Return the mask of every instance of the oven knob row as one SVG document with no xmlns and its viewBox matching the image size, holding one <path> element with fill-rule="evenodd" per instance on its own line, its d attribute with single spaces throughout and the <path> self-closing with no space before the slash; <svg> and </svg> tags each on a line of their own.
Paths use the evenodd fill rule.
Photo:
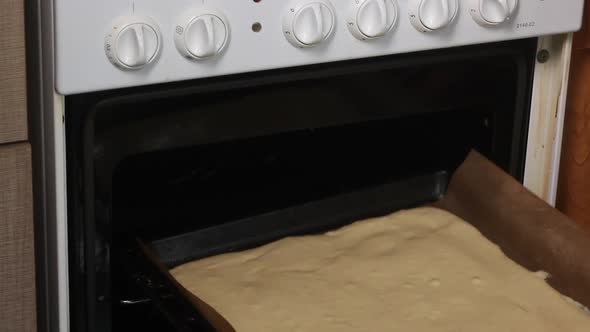
<svg viewBox="0 0 590 332">
<path fill-rule="evenodd" d="M 457 15 L 459 8 L 459 0 L 410 0 L 409 5 L 410 20 L 417 30 L 423 32 L 428 32 L 442 29 L 451 24 Z M 468 5 L 468 9 L 475 22 L 482 26 L 496 26 L 509 20 L 515 12 L 518 5 L 518 0 L 467 0 Z"/>
<path fill-rule="evenodd" d="M 297 47 L 312 47 L 321 43 L 329 38 L 333 30 L 335 18 L 335 12 L 330 0 L 301 0 L 293 3 L 283 18 L 283 27 L 284 35 L 290 43 Z M 351 5 L 347 16 L 347 26 L 352 35 L 361 40 L 375 39 L 383 36 L 392 29 L 396 22 L 398 15 L 397 0 L 349 0 Z M 459 6 L 458 0 L 410 0 L 408 4 L 410 21 L 417 30 L 423 32 L 428 32 L 442 29 L 449 25 L 455 18 L 458 12 Z M 517 1 L 515 0 L 486 0 L 490 1 Z"/>
<path fill-rule="evenodd" d="M 149 17 L 130 16 L 117 19 L 105 39 L 105 52 L 110 62 L 120 69 L 135 70 L 142 68 L 155 60 L 159 54 L 162 38 L 157 23 Z M 178 52 L 189 59 L 202 60 L 213 57 L 221 53 L 229 42 L 230 34 L 230 23 L 223 13 L 214 8 L 203 6 L 188 12 L 180 19 L 175 27 L 174 38 Z M 336 13 L 330 0 L 297 0 L 288 9 L 287 14 L 283 16 L 283 32 L 288 41 L 296 47 L 308 48 L 322 43 L 331 36 L 335 28 Z M 361 40 L 370 40 L 384 36 L 394 27 L 399 15 L 397 0 L 351 0 L 346 23 L 349 30 L 354 37 Z M 459 0 L 408 0 L 409 20 L 418 31 L 429 32 L 442 29 L 451 24 L 457 15 L 459 8 Z M 518 0 L 467 0 L 469 12 L 477 23 L 483 26 L 495 26 L 509 20 L 518 7 Z"/>
<path fill-rule="evenodd" d="M 408 4 L 411 23 L 418 31 L 425 32 L 429 32 L 439 30 L 444 28 L 451 24 L 457 15 L 459 10 L 459 0 L 410 0 Z M 482 26 L 496 26 L 509 20 L 515 12 L 518 5 L 518 0 L 467 0 L 468 5 L 468 9 L 475 22 Z"/>
<path fill-rule="evenodd" d="M 105 52 L 110 62 L 117 67 L 124 70 L 138 70 L 153 62 L 158 56 L 161 46 L 162 36 L 156 22 L 151 17 L 129 16 L 120 18 L 114 23 L 111 30 L 105 38 Z M 230 30 L 229 23 L 224 14 L 214 8 L 203 7 L 187 12 L 178 22 L 175 28 L 174 37 L 176 47 L 179 53 L 188 58 L 198 60 L 204 60 L 215 56 L 222 52 L 227 44 L 230 37 Z"/>
<path fill-rule="evenodd" d="M 333 30 L 335 18 L 335 12 L 330 0 L 301 0 L 294 3 L 283 17 L 283 27 L 284 35 L 290 43 L 297 47 L 312 47 L 321 43 L 329 38 Z M 347 16 L 347 26 L 352 35 L 361 40 L 375 39 L 383 36 L 391 30 L 397 21 L 398 13 L 397 0 L 349 0 L 351 5 Z M 417 30 L 423 32 L 428 32 L 442 29 L 449 25 L 455 18 L 458 12 L 459 6 L 458 0 L 410 0 L 408 4 L 410 21 Z M 515 0 L 487 0 L 491 1 L 517 1 Z"/>
<path fill-rule="evenodd" d="M 335 25 L 335 12 L 334 8 L 329 0 L 316 0 L 314 1 L 300 1 L 294 3 L 283 17 L 283 27 L 284 35 L 290 43 L 297 47 L 313 47 L 328 39 L 332 33 Z M 393 28 L 398 16 L 398 9 L 395 0 L 352 0 L 347 19 L 347 25 L 352 35 L 361 40 L 374 39 L 383 36 Z"/>
<path fill-rule="evenodd" d="M 333 32 L 335 19 L 335 12 L 330 0 L 301 0 L 293 2 L 283 19 L 283 27 L 284 35 L 290 43 L 297 47 L 313 47 L 328 39 Z M 398 13 L 397 0 L 349 0 L 351 4 L 347 19 L 347 26 L 353 36 L 361 40 L 375 39 L 383 36 L 391 30 L 397 21 Z M 459 0 L 408 0 L 408 10 L 411 23 L 419 32 L 430 32 L 443 29 L 453 22 L 459 11 Z M 509 20 L 516 10 L 519 0 L 468 0 L 469 10 L 474 20 L 482 26 L 494 26 Z"/>
</svg>

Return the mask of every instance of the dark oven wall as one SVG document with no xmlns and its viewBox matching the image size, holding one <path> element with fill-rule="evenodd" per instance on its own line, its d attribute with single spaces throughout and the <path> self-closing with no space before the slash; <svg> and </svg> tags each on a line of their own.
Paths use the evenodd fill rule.
<svg viewBox="0 0 590 332">
<path fill-rule="evenodd" d="M 68 204 L 72 325 L 75 331 L 121 331 L 144 324 L 150 328 L 171 329 L 134 288 L 120 259 L 136 237 L 153 240 L 352 191 L 434 172 L 452 173 L 470 149 L 476 148 L 518 179 L 522 180 L 535 49 L 535 39 L 504 43 L 305 67 L 179 83 L 72 96 L 66 98 L 68 178 Z"/>
</svg>

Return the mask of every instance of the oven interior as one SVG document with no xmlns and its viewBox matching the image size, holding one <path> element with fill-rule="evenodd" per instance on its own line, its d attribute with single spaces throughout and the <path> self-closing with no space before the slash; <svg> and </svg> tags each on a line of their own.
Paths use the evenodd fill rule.
<svg viewBox="0 0 590 332">
<path fill-rule="evenodd" d="M 305 67 L 171 84 L 71 96 L 66 97 L 68 181 L 68 208 L 71 327 L 77 331 L 175 331 L 175 327 L 134 282 L 125 254 L 138 238 L 150 242 L 218 226 L 336 196 L 435 174 L 451 175 L 471 149 L 476 149 L 518 179 L 523 178 L 535 45 L 535 40 L 517 41 Z M 408 200 L 389 206 L 391 210 L 423 204 L 438 197 L 420 198 L 411 195 L 414 190 L 432 192 L 433 181 L 418 182 L 398 194 Z M 320 216 L 332 211 L 312 210 L 307 212 Z M 384 207 L 379 213 L 393 212 Z"/>
</svg>

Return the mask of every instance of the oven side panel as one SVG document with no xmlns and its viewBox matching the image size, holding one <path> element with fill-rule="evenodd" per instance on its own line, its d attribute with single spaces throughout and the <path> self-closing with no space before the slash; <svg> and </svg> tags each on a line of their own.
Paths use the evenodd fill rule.
<svg viewBox="0 0 590 332">
<path fill-rule="evenodd" d="M 557 192 L 560 164 L 564 122 L 566 106 L 573 37 L 570 33 L 539 38 L 538 53 L 542 57 L 537 60 L 534 80 L 526 160 L 526 165 L 524 182 L 525 186 L 539 197 L 545 200 L 551 205 L 555 205 Z M 547 55 L 548 61 L 543 60 Z"/>
<path fill-rule="evenodd" d="M 54 57 L 55 50 L 54 35 L 54 2 L 42 0 L 25 1 L 26 9 L 27 51 L 27 79 L 29 123 L 29 137 L 32 149 L 33 189 L 33 197 L 35 236 L 36 289 L 37 301 L 37 331 L 69 332 L 68 255 L 66 208 L 66 179 L 65 132 L 63 96 L 56 94 L 54 70 L 55 66 Z"/>
</svg>

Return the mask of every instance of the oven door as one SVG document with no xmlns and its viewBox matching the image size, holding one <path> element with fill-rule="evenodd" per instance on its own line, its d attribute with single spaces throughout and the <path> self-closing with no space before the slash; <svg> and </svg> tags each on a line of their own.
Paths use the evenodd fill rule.
<svg viewBox="0 0 590 332">
<path fill-rule="evenodd" d="M 153 241 L 319 200 L 378 186 L 431 175 L 451 174 L 471 149 L 477 149 L 519 180 L 523 177 L 536 39 L 305 67 L 163 85 L 71 96 L 66 98 L 71 326 L 76 331 L 176 330 L 163 314 L 135 284 L 125 261 L 126 253 L 137 237 Z M 424 198 L 399 192 L 405 208 L 425 203 Z M 414 189 L 428 191 L 433 182 L 426 181 L 415 184 Z"/>
</svg>

